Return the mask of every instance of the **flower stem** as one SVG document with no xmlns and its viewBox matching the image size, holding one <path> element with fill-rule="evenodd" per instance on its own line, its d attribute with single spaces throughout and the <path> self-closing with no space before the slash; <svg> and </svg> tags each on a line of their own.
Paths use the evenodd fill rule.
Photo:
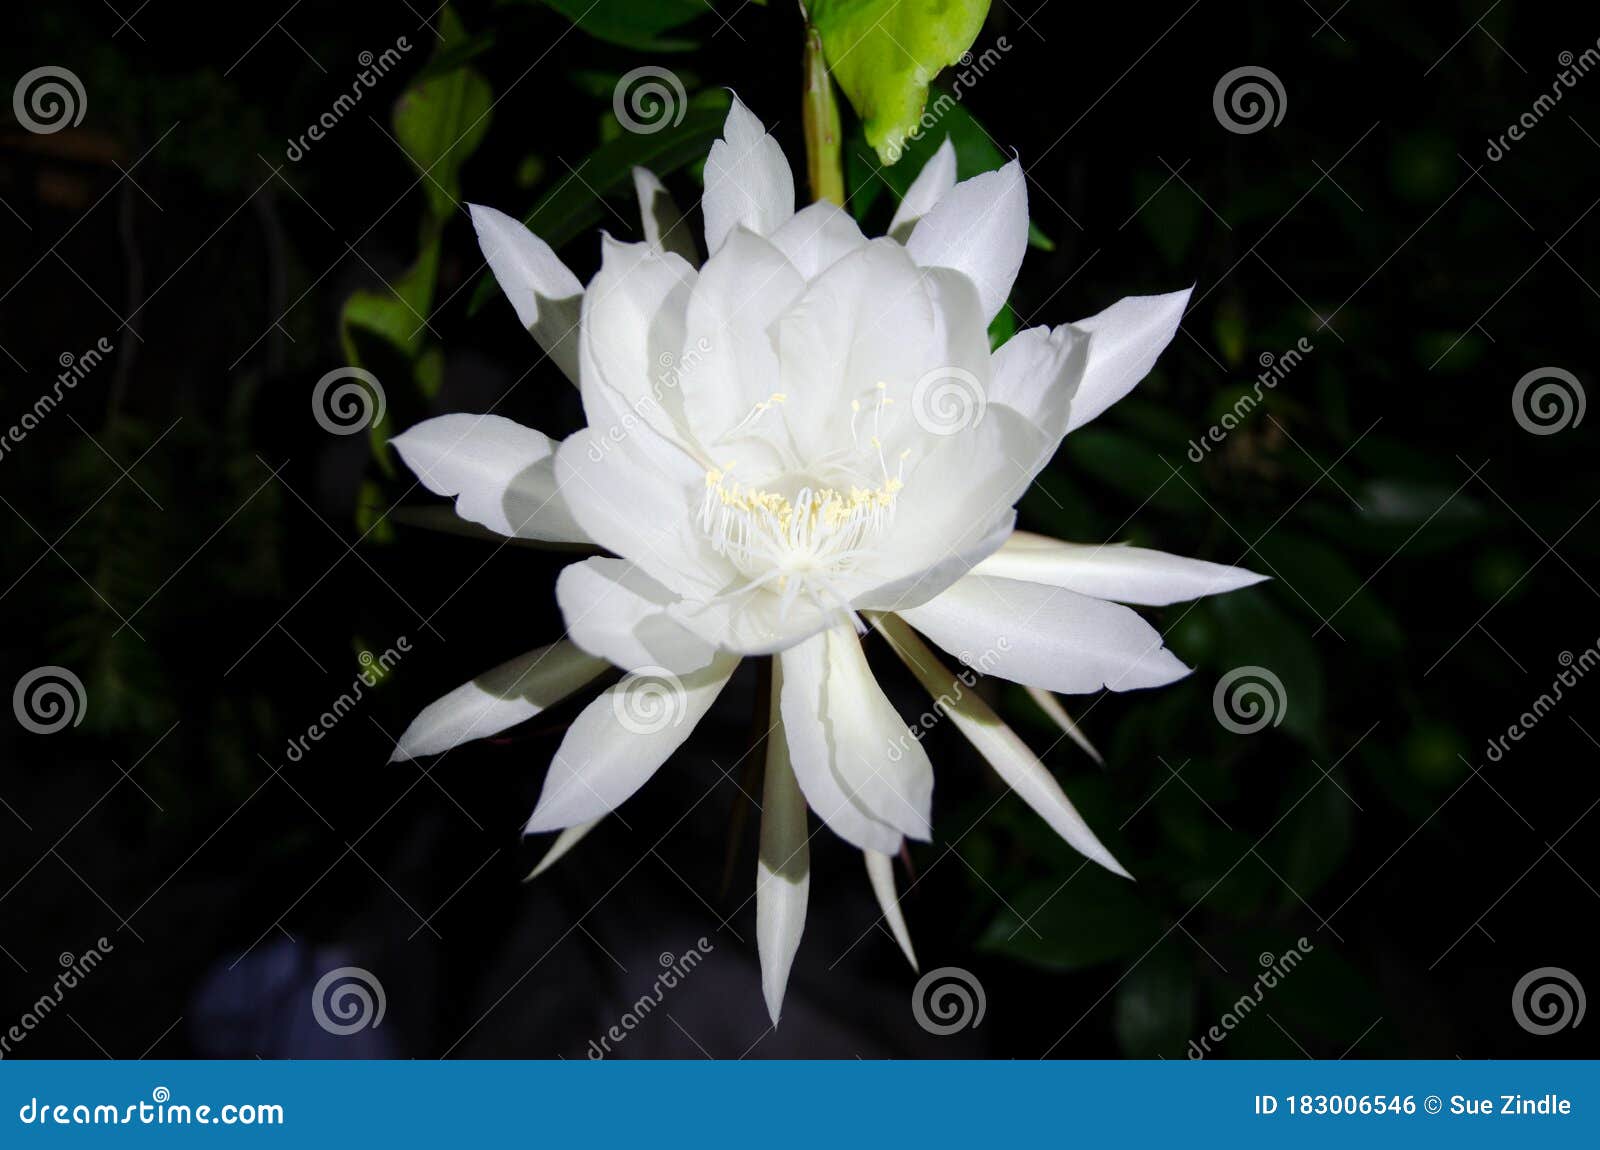
<svg viewBox="0 0 1600 1150">
<path fill-rule="evenodd" d="M 805 73 L 803 96 L 803 121 L 807 158 L 808 176 L 814 202 L 826 200 L 842 206 L 845 198 L 842 158 L 840 117 L 833 84 L 825 61 L 820 33 L 808 22 L 806 26 Z"/>
</svg>

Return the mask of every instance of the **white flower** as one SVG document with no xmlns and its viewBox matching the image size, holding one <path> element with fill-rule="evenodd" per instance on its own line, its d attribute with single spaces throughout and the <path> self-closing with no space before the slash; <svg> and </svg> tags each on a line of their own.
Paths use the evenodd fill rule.
<svg viewBox="0 0 1600 1150">
<path fill-rule="evenodd" d="M 845 211 L 824 202 L 796 211 L 790 165 L 756 118 L 736 101 L 705 165 L 705 262 L 701 267 L 660 182 L 637 171 L 646 242 L 603 241 L 603 266 L 586 288 L 529 230 L 492 208 L 471 209 L 484 254 L 525 326 L 579 389 L 588 426 L 560 442 L 497 415 L 442 415 L 392 440 L 407 465 L 464 518 L 506 536 L 604 549 L 564 570 L 555 589 L 569 637 L 501 666 L 430 705 L 401 737 L 396 758 L 435 754 L 522 721 L 587 685 L 612 663 L 628 673 L 578 715 L 555 758 L 527 831 L 562 831 L 541 870 L 638 789 L 685 739 L 745 656 L 774 655 L 757 897 L 758 947 L 774 1022 L 805 917 L 809 869 L 806 806 L 865 855 L 871 882 L 901 946 L 912 955 L 890 869 L 904 837 L 929 839 L 933 773 L 926 753 L 873 679 L 861 643 L 870 624 L 882 633 L 1011 788 L 1084 855 L 1124 875 L 1039 760 L 972 690 L 962 690 L 918 634 L 987 672 L 1025 684 L 1071 729 L 1051 693 L 1163 686 L 1188 672 L 1129 604 L 1161 605 L 1256 583 L 1251 572 L 1125 546 L 1081 546 L 1014 531 L 1014 504 L 1067 435 L 1131 390 L 1175 333 L 1189 293 L 1127 299 L 1080 323 L 1021 331 L 991 355 L 985 328 L 1007 299 L 1027 246 L 1025 177 L 1018 163 L 958 183 L 948 141 L 911 186 L 885 238 L 866 239 Z"/>
</svg>

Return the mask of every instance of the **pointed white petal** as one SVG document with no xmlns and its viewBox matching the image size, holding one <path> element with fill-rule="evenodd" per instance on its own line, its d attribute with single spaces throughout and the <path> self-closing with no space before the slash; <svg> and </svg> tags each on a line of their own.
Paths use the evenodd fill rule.
<svg viewBox="0 0 1600 1150">
<path fill-rule="evenodd" d="M 1001 548 L 974 567 L 974 574 L 1045 584 L 1120 603 L 1160 606 L 1235 590 L 1263 581 L 1266 577 L 1244 569 L 1126 545 L 1081 545 L 1021 531 L 1014 533 Z"/>
<path fill-rule="evenodd" d="M 640 422 L 672 440 L 680 435 L 682 400 L 671 375 L 684 350 L 684 311 L 698 273 L 687 261 L 672 253 L 663 254 L 645 243 L 623 243 L 603 234 L 601 267 L 584 298 L 578 350 L 583 373 L 579 386 L 589 427 L 623 434 Z"/>
<path fill-rule="evenodd" d="M 803 208 L 768 237 L 805 279 L 810 280 L 844 256 L 868 242 L 850 214 L 831 202 L 822 201 Z"/>
<path fill-rule="evenodd" d="M 781 682 L 780 707 L 792 767 L 799 785 L 810 806 L 837 835 L 861 849 L 890 853 L 898 851 L 902 838 L 900 831 L 866 813 L 850 796 L 833 767 L 834 750 L 824 714 L 828 655 L 825 635 L 817 635 L 780 653 L 776 669 Z"/>
<path fill-rule="evenodd" d="M 913 226 L 935 206 L 956 184 L 957 167 L 955 150 L 948 135 L 935 153 L 927 162 L 907 190 L 892 219 L 886 234 L 903 242 L 908 238 Z"/>
<path fill-rule="evenodd" d="M 605 662 L 562 640 L 504 663 L 453 690 L 424 709 L 402 733 L 390 762 L 443 753 L 466 741 L 492 736 L 540 713 L 585 686 L 607 668 Z"/>
<path fill-rule="evenodd" d="M 1018 332 L 993 354 L 993 375 L 988 392 L 989 402 L 1014 408 L 1043 432 L 1044 443 L 1037 459 L 1031 461 L 1030 478 L 1052 459 L 1067 431 L 1075 396 L 1083 381 L 1092 352 L 1090 333 L 1072 325 L 1061 325 L 1055 328 L 1037 327 Z"/>
<path fill-rule="evenodd" d="M 925 642 L 898 616 L 885 614 L 872 616 L 872 621 L 934 698 L 936 703 L 1002 778 L 1031 807 L 1074 849 L 1120 876 L 1131 877 L 1098 840 L 1047 769 L 1020 738 L 995 713 L 979 695 L 963 686 L 941 663 Z"/>
<path fill-rule="evenodd" d="M 705 264 L 690 294 L 685 314 L 684 357 L 679 377 L 687 425 L 706 448 L 719 448 L 737 426 L 745 422 L 757 404 L 774 402 L 772 397 L 782 390 L 777 353 L 768 329 L 806 288 L 801 275 L 774 244 L 743 227 L 736 228 L 720 251 Z"/>
<path fill-rule="evenodd" d="M 1163 295 L 1124 298 L 1092 317 L 1077 322 L 1076 326 L 1093 334 L 1085 375 L 1072 402 L 1068 431 L 1081 427 L 1128 393 L 1147 375 L 1158 357 L 1176 333 L 1193 288 Z"/>
<path fill-rule="evenodd" d="M 986 323 L 992 320 L 1005 303 L 1024 258 L 1027 244 L 1028 220 L 1026 177 L 1018 161 L 1012 161 L 997 171 L 986 172 L 956 185 L 914 226 L 905 247 L 920 266 L 946 266 L 966 274 L 978 287 Z"/>
<path fill-rule="evenodd" d="M 531 881 L 549 869 L 576 846 L 602 820 L 598 818 L 589 822 L 567 828 L 561 831 L 540 861 L 523 881 Z"/>
<path fill-rule="evenodd" d="M 584 543 L 591 541 L 574 520 L 555 480 L 554 453 L 560 445 L 543 434 L 497 415 L 451 414 L 423 421 L 389 441 L 427 489 L 443 496 L 456 496 L 455 511 L 460 517 L 503 535 L 551 542 Z"/>
<path fill-rule="evenodd" d="M 652 171 L 636 165 L 631 171 L 640 208 L 642 227 L 646 243 L 658 252 L 673 252 L 692 265 L 699 265 L 699 259 L 690 229 L 683 223 L 683 216 L 669 192 Z"/>
<path fill-rule="evenodd" d="M 832 771 L 851 800 L 868 816 L 912 838 L 926 841 L 931 838 L 931 801 L 934 775 L 925 751 L 879 687 L 869 667 L 858 636 L 850 626 L 830 628 L 822 637 L 826 664 L 822 686 L 822 717 Z"/>
<path fill-rule="evenodd" d="M 1075 743 L 1099 765 L 1104 766 L 1104 759 L 1087 738 L 1076 721 L 1072 719 L 1064 707 L 1053 693 L 1044 689 L 1030 686 L 1025 688 L 1028 695 L 1053 722 Z"/>
<path fill-rule="evenodd" d="M 525 833 L 559 830 L 591 821 L 613 810 L 634 793 L 687 738 L 721 692 L 739 661 L 736 656 L 720 655 L 707 667 L 680 678 L 669 673 L 628 675 L 600 695 L 574 721 L 555 756 Z"/>
<path fill-rule="evenodd" d="M 578 383 L 577 334 L 583 285 L 545 242 L 514 218 L 491 208 L 471 203 L 470 214 L 483 253 L 504 293 L 513 305 L 523 325 L 572 382 Z"/>
<path fill-rule="evenodd" d="M 665 610 L 679 598 L 628 561 L 607 557 L 595 557 L 566 567 L 557 579 L 556 596 L 571 639 L 583 649 L 629 671 L 644 667 L 662 667 L 678 675 L 707 666 L 716 651 L 684 628 Z"/>
<path fill-rule="evenodd" d="M 1020 683 L 1069 694 L 1089 693 L 1102 688 L 1121 691 L 1166 685 L 1188 674 L 1190 670 L 1163 644 L 1161 634 L 1129 608 L 1059 588 L 1034 583 L 970 574 L 924 605 L 899 612 L 910 624 L 964 662 L 982 660 L 986 672 Z"/>
<path fill-rule="evenodd" d="M 756 892 L 756 937 L 762 972 L 763 992 L 774 1027 L 778 1024 L 785 988 L 804 927 L 810 880 L 809 849 L 806 803 L 793 774 L 781 717 L 781 673 L 774 663 L 771 693 L 771 714 L 775 720 L 774 728 L 768 732 Z"/>
<path fill-rule="evenodd" d="M 915 972 L 919 969 L 895 887 L 892 856 L 866 849 L 863 854 L 869 880 L 882 912 L 896 941 Z"/>
<path fill-rule="evenodd" d="M 759 120 L 734 96 L 721 138 L 712 145 L 704 167 L 705 192 L 702 200 L 707 254 L 715 254 L 736 225 L 742 224 L 760 235 L 768 235 L 794 215 L 795 192 L 792 171 L 781 149 Z"/>
</svg>

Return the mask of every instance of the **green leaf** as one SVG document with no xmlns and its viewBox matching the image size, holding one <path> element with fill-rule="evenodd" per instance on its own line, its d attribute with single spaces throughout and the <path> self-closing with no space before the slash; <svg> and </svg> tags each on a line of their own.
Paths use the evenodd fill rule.
<svg viewBox="0 0 1600 1150">
<path fill-rule="evenodd" d="M 717 92 L 712 99 L 698 100 L 680 124 L 651 134 L 628 133 L 599 147 L 577 168 L 578 176 L 555 177 L 555 185 L 523 219 L 524 224 L 553 248 L 557 248 L 604 217 L 603 197 L 632 189 L 631 169 L 642 165 L 662 177 L 703 156 L 721 134 L 727 108 L 727 93 Z M 474 292 L 468 314 L 475 313 L 494 292 L 493 277 L 485 273 Z"/>
<path fill-rule="evenodd" d="M 981 28 L 988 9 L 988 0 L 813 0 L 811 20 L 820 33 L 829 67 L 864 125 L 867 139 L 885 165 L 895 164 L 922 115 L 930 81 L 943 68 L 956 62 L 969 48 Z"/>
<path fill-rule="evenodd" d="M 847 150 L 846 167 L 850 193 L 848 205 L 862 224 L 887 188 L 899 200 L 945 139 L 949 137 L 957 159 L 957 178 L 962 180 L 1002 167 L 1009 159 L 986 128 L 948 93 L 939 92 L 933 101 L 938 118 L 933 129 L 916 133 L 903 144 L 902 162 L 889 166 L 881 164 L 858 127 Z M 1034 248 L 1048 252 L 1055 250 L 1055 242 L 1033 223 L 1029 224 L 1029 243 Z"/>
<path fill-rule="evenodd" d="M 432 214 L 436 220 L 446 220 L 458 209 L 460 168 L 480 144 L 489 127 L 493 98 L 490 86 L 480 73 L 465 66 L 429 75 L 429 68 L 403 92 L 394 109 L 393 126 L 397 139 L 421 174 Z M 449 8 L 442 10 L 439 26 L 447 42 L 466 35 Z"/>
<path fill-rule="evenodd" d="M 604 41 L 642 51 L 670 52 L 688 50 L 698 46 L 692 39 L 662 38 L 661 34 L 684 24 L 712 10 L 706 0 L 541 0 L 545 5 L 559 12 L 587 34 Z"/>
</svg>

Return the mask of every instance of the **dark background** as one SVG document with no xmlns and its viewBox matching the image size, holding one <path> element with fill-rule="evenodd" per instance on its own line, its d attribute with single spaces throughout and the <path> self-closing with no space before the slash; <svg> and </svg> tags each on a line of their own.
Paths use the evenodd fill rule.
<svg viewBox="0 0 1600 1150">
<path fill-rule="evenodd" d="M 1528 970 L 1557 965 L 1595 991 L 1597 684 L 1584 680 L 1497 763 L 1486 750 L 1599 637 L 1594 420 L 1538 436 L 1513 418 L 1512 387 L 1531 370 L 1561 366 L 1592 387 L 1600 296 L 1600 77 L 1586 76 L 1497 163 L 1485 151 L 1600 33 L 1579 5 L 1369 3 L 995 4 L 976 46 L 1011 45 L 961 102 L 1028 167 L 1032 216 L 1055 250 L 1031 251 L 1012 300 L 1024 324 L 1074 321 L 1123 296 L 1199 286 L 1182 332 L 1136 394 L 1071 440 L 1022 506 L 1024 526 L 1087 541 L 1123 539 L 1274 573 L 1274 582 L 1210 602 L 1148 612 L 1196 674 L 1166 691 L 1066 701 L 1107 758 L 1103 770 L 1056 734 L 1015 687 L 985 685 L 1139 881 L 1122 884 L 1081 863 L 945 728 L 928 740 L 939 778 L 934 843 L 913 847 L 904 905 L 923 967 L 963 966 L 986 990 L 982 1025 L 942 1038 L 915 1025 L 911 975 L 880 922 L 855 853 L 825 831 L 815 839 L 810 917 L 780 1030 L 769 1034 L 754 957 L 750 729 L 755 673 L 747 666 L 681 754 L 550 874 L 521 883 L 546 844 L 518 838 L 572 706 L 428 764 L 384 765 L 394 738 L 421 706 L 485 668 L 560 635 L 551 589 L 561 557 L 425 532 L 383 511 L 428 503 L 363 436 L 330 436 L 309 409 L 317 378 L 349 361 L 339 322 L 345 300 L 402 276 L 428 232 L 425 185 L 392 134 L 392 106 L 438 45 L 426 6 L 394 3 L 189 6 L 122 1 L 18 8 L 0 52 L 6 86 L 41 63 L 70 67 L 88 92 L 82 125 L 50 136 L 0 124 L 0 420 L 10 425 L 51 385 L 59 358 L 107 338 L 116 350 L 0 463 L 4 688 L 41 664 L 68 666 L 86 686 L 82 724 L 48 736 L 0 723 L 0 1029 L 51 988 L 60 952 L 115 949 L 10 1056 L 581 1056 L 673 956 L 707 938 L 713 953 L 615 1053 L 619 1056 L 1183 1056 L 1276 955 L 1305 940 L 1313 955 L 1214 1049 L 1217 1057 L 1592 1057 L 1596 1022 L 1538 1038 L 1516 1024 L 1511 989 Z M 688 51 L 634 50 L 588 36 L 547 6 L 467 2 L 438 71 L 470 61 L 497 99 L 481 144 L 459 166 L 459 197 L 522 214 L 611 136 L 610 84 L 639 63 L 670 66 L 700 100 L 729 85 L 773 128 L 801 175 L 799 21 L 792 6 L 723 3 L 672 32 Z M 502 297 L 468 308 L 482 267 L 469 222 L 445 200 L 438 277 L 417 356 L 353 335 L 353 350 L 386 384 L 391 432 L 430 412 L 495 410 L 560 435 L 579 425 L 575 395 L 521 331 Z M 387 993 L 383 1025 L 341 1040 L 312 1022 L 311 984 L 340 964 L 369 969 Z M 1211 708 L 1219 676 L 1239 665 L 1265 665 L 1284 683 L 1284 721 L 1251 736 L 1224 730 Z M 1282 122 L 1249 135 L 1224 131 L 1211 106 L 1218 78 L 1246 63 L 1271 69 L 1287 93 Z M 284 150 L 353 80 L 359 54 L 404 37 L 414 49 L 297 163 Z M 1261 368 L 1304 336 L 1315 348 L 1203 464 L 1185 454 Z M 327 739 L 293 762 L 287 749 L 376 654 L 405 636 L 412 652 Z M 625 192 L 560 248 L 582 278 L 597 265 L 596 224 L 629 236 L 635 210 Z M 924 702 L 876 641 L 868 653 L 908 715 Z M 698 197 L 692 165 L 666 177 L 683 205 Z M 867 222 L 880 231 L 892 199 L 879 193 Z"/>
</svg>

